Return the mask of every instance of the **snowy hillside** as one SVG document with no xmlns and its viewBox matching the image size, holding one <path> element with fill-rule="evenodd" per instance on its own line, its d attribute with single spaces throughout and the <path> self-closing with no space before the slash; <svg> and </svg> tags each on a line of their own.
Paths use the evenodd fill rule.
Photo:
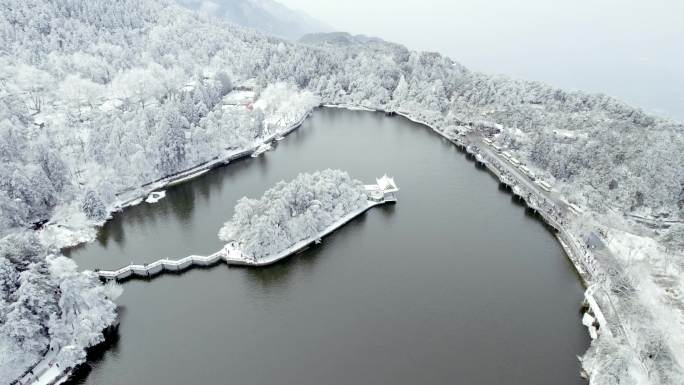
<svg viewBox="0 0 684 385">
<path fill-rule="evenodd" d="M 166 0 L 0 0 L 0 213 L 0 378 L 9 378 L 24 371 L 53 344 L 69 348 L 64 359 L 83 360 L 83 348 L 101 340 L 100 330 L 114 320 L 113 290 L 104 290 L 92 274 L 82 273 L 58 255 L 55 246 L 63 246 L 68 232 L 70 242 L 87 240 L 95 225 L 102 224 L 124 194 L 135 195 L 141 186 L 213 159 L 226 151 L 246 148 L 281 127 L 294 123 L 321 102 L 403 112 L 445 131 L 484 134 L 547 180 L 569 200 L 587 209 L 587 221 L 577 224 L 578 233 L 588 227 L 625 228 L 663 244 L 651 256 L 665 272 L 636 270 L 628 278 L 638 283 L 654 274 L 682 277 L 684 269 L 681 220 L 684 214 L 684 131 L 682 124 L 652 116 L 607 96 L 565 91 L 539 83 L 478 74 L 437 53 L 416 52 L 378 39 L 340 34 L 305 37 L 306 44 L 294 44 L 231 24 L 201 12 L 192 12 Z M 633 347 L 593 350 L 593 362 L 610 376 L 625 378 L 633 376 L 614 359 Z M 676 378 L 677 369 L 658 361 L 650 374 L 654 381 Z M 631 222 L 624 214 L 655 222 L 667 220 L 670 225 L 654 230 Z M 670 329 L 654 329 L 652 341 L 660 341 L 682 329 L 674 326 Z M 87 320 L 77 324 L 68 312 L 52 311 L 67 306 Z M 633 354 L 655 362 L 646 343 Z M 32 228 L 50 220 L 38 239 Z"/>
<path fill-rule="evenodd" d="M 273 0 L 177 0 L 179 4 L 194 10 L 199 10 L 223 18 L 228 21 L 239 25 L 255 29 L 268 34 L 294 41 L 307 33 L 331 31 L 333 28 L 315 19 L 301 11 L 291 9 Z"/>
</svg>

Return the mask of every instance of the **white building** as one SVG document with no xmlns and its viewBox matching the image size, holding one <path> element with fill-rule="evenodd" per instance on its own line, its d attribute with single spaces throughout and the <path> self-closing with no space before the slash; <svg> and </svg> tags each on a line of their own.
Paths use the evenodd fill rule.
<svg viewBox="0 0 684 385">
<path fill-rule="evenodd" d="M 376 178 L 376 185 L 366 185 L 365 187 L 367 192 L 370 199 L 377 201 L 392 199 L 393 201 L 395 198 L 395 193 L 400 190 L 396 185 L 393 178 L 389 177 L 385 174 L 380 178 Z"/>
</svg>

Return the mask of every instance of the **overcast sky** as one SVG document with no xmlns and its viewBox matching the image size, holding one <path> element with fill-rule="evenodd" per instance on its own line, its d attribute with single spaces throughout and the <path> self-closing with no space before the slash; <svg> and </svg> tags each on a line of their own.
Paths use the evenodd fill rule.
<svg viewBox="0 0 684 385">
<path fill-rule="evenodd" d="M 437 51 L 447 55 L 472 69 L 489 73 L 501 73 L 521 78 L 539 80 L 564 88 L 606 93 L 642 107 L 648 111 L 684 120 L 684 0 L 571 0 L 348 0 L 278 0 L 291 8 L 299 9 L 339 30 L 376 36 L 403 44 L 413 49 Z"/>
</svg>

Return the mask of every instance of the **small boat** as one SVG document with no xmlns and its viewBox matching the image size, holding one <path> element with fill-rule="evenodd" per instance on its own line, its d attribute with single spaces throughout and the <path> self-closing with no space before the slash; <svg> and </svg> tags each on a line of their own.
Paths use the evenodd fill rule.
<svg viewBox="0 0 684 385">
<path fill-rule="evenodd" d="M 271 149 L 271 144 L 269 143 L 264 143 L 257 147 L 255 151 L 251 154 L 251 157 L 255 158 L 257 157 L 263 153 Z"/>
<path fill-rule="evenodd" d="M 163 191 L 156 191 L 151 193 L 145 200 L 148 203 L 155 203 L 165 197 L 165 191 L 161 190 Z"/>
<path fill-rule="evenodd" d="M 275 139 L 276 141 L 280 141 L 284 139 L 284 136 L 280 135 L 278 135 Z"/>
<path fill-rule="evenodd" d="M 314 241 L 315 243 L 316 244 L 320 244 L 322 242 L 320 238 L 318 238 Z"/>
</svg>

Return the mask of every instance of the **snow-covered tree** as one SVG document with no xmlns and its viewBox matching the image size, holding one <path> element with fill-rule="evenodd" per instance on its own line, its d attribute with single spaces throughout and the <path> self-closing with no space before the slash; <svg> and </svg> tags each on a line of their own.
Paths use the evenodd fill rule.
<svg viewBox="0 0 684 385">
<path fill-rule="evenodd" d="M 106 218 L 107 214 L 107 210 L 103 203 L 101 198 L 97 192 L 90 190 L 85 195 L 82 204 L 82 209 L 85 214 L 89 218 L 96 221 L 100 221 Z"/>
<path fill-rule="evenodd" d="M 60 294 L 58 304 L 60 311 L 60 317 L 52 317 L 48 323 L 53 343 L 59 346 L 75 345 L 81 347 L 95 345 L 103 340 L 102 330 L 111 325 L 115 317 L 115 305 L 111 302 L 120 293 L 120 289 L 101 285 L 97 276 L 91 272 L 79 272 L 75 263 L 70 259 L 61 256 L 49 258 L 49 267 L 52 278 L 59 283 L 59 290 Z"/>
<path fill-rule="evenodd" d="M 230 78 L 226 73 L 225 71 L 219 71 L 216 75 L 216 80 L 219 82 L 220 86 L 220 96 L 222 97 L 226 95 L 232 91 L 233 89 L 233 84 Z"/>
</svg>

